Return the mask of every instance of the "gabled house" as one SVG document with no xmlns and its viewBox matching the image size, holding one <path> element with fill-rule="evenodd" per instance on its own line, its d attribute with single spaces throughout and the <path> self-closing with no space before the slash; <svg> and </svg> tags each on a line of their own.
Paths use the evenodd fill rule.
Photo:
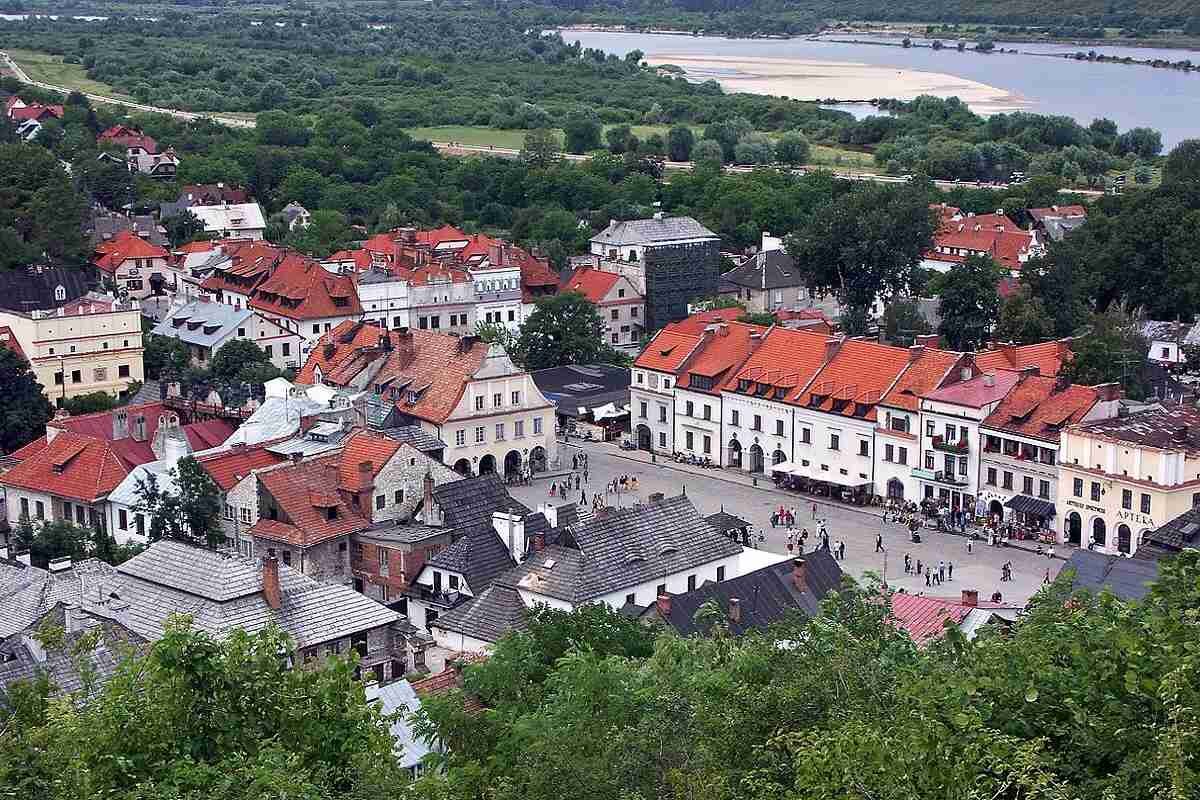
<svg viewBox="0 0 1200 800">
<path fill-rule="evenodd" d="M 1018 277 L 1026 262 L 1045 251 L 1036 231 L 1024 231 L 1001 210 L 993 214 L 942 214 L 939 228 L 934 235 L 932 248 L 924 255 L 921 267 L 945 273 L 971 256 L 989 256 L 1013 278 Z"/>
<path fill-rule="evenodd" d="M 178 339 L 186 345 L 193 363 L 202 366 L 207 365 L 220 348 L 231 341 L 250 341 L 262 348 L 272 364 L 281 369 L 297 369 L 300 364 L 303 337 L 249 308 L 239 308 L 211 301 L 207 297 L 171 309 L 152 331 L 156 335 Z"/>
<path fill-rule="evenodd" d="M 989 343 L 987 349 L 975 354 L 975 362 L 980 371 L 1005 370 L 1018 370 L 1035 367 L 1039 375 L 1046 377 L 1057 376 L 1063 364 L 1071 359 L 1070 338 L 1061 340 L 1025 345 L 1017 345 L 1010 343 Z"/>
<path fill-rule="evenodd" d="M 568 280 L 563 283 L 561 292 L 578 292 L 596 306 L 604 324 L 604 341 L 614 347 L 632 347 L 639 344 L 644 326 L 644 300 L 634 284 L 625 276 L 589 268 L 582 268 L 574 272 Z"/>
<path fill-rule="evenodd" d="M 123 149 L 127 165 L 131 171 L 142 173 L 154 178 L 173 179 L 177 171 L 179 160 L 173 149 L 169 147 L 164 151 L 160 151 L 158 142 L 135 127 L 117 124 L 100 133 L 97 137 L 97 146 L 111 145 Z"/>
<path fill-rule="evenodd" d="M 890 595 L 891 611 L 889 620 L 894 627 L 907 633 L 918 647 L 925 646 L 943 637 L 949 627 L 957 627 L 968 640 L 975 638 L 986 625 L 1009 626 L 1015 622 L 1022 608 L 1011 604 L 980 601 L 976 589 L 963 589 L 959 599 L 942 598 L 899 592 Z"/>
<path fill-rule="evenodd" d="M 108 240 L 97 244 L 92 263 L 121 291 L 136 299 L 143 299 L 152 294 L 160 294 L 165 290 L 174 291 L 177 284 L 177 275 L 171 268 L 169 251 L 146 240 L 131 230 L 123 230 Z"/>
<path fill-rule="evenodd" d="M 787 254 L 780 239 L 764 231 L 760 249 L 744 259 L 734 268 L 721 275 L 720 294 L 735 298 L 750 311 L 772 313 L 780 310 L 796 308 L 810 300 L 803 276 L 791 256 Z"/>
<path fill-rule="evenodd" d="M 1060 241 L 1087 222 L 1087 212 L 1086 207 L 1076 204 L 1061 206 L 1056 205 L 1044 208 L 1030 208 L 1027 212 L 1032 222 L 1032 226 L 1045 234 L 1050 241 Z"/>
<path fill-rule="evenodd" d="M 320 337 L 348 320 L 357 320 L 363 313 L 354 282 L 349 276 L 331 274 L 314 261 L 291 251 L 284 251 L 281 260 L 268 267 L 266 277 L 257 285 L 247 305 L 264 316 L 303 337 L 302 356 L 308 355 Z"/>
<path fill-rule="evenodd" d="M 630 392 L 631 426 L 638 449 L 669 455 L 675 453 L 674 430 L 674 386 L 678 370 L 701 343 L 702 335 L 701 331 L 685 332 L 671 323 L 657 333 L 634 362 Z"/>
<path fill-rule="evenodd" d="M 197 204 L 190 206 L 188 210 L 204 225 L 205 232 L 215 237 L 256 240 L 263 239 L 266 225 L 261 208 L 258 203 L 252 202 L 233 203 L 223 202 L 219 204 Z"/>
</svg>

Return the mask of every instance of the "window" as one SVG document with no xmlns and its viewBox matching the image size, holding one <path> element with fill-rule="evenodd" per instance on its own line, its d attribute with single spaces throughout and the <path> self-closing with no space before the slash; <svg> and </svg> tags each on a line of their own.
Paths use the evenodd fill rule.
<svg viewBox="0 0 1200 800">
<path fill-rule="evenodd" d="M 224 504 L 223 514 L 225 519 L 231 521 L 235 519 L 235 511 L 234 507 L 229 503 Z"/>
<path fill-rule="evenodd" d="M 639 385 L 644 383 L 644 373 L 638 372 L 636 375 L 636 381 Z"/>
<path fill-rule="evenodd" d="M 968 465 L 968 461 L 967 457 L 961 457 L 957 460 L 959 461 L 958 468 L 958 474 L 961 476 L 965 476 L 967 473 Z"/>
<path fill-rule="evenodd" d="M 20 502 L 21 512 L 21 517 L 28 519 L 29 517 L 29 500 L 26 498 L 21 498 Z"/>
<path fill-rule="evenodd" d="M 129 365 L 118 365 L 118 378 L 126 378 L 130 377 L 130 369 Z"/>
<path fill-rule="evenodd" d="M 696 575 L 693 574 L 688 576 L 687 581 L 687 589 L 689 592 L 696 590 Z"/>
<path fill-rule="evenodd" d="M 885 444 L 885 451 L 882 459 L 886 462 L 892 462 L 894 459 L 894 446 L 891 444 Z"/>
<path fill-rule="evenodd" d="M 636 306 L 630 306 L 630 314 L 631 318 L 639 318 L 639 308 Z"/>
<path fill-rule="evenodd" d="M 321 333 L 320 332 L 320 325 L 315 323 L 312 327 L 312 333 L 317 334 Z"/>
<path fill-rule="evenodd" d="M 986 472 L 986 479 L 985 481 L 987 485 L 995 486 L 997 478 L 997 469 L 993 467 L 989 467 Z"/>
<path fill-rule="evenodd" d="M 762 431 L 762 424 L 761 415 L 755 414 L 753 417 L 753 424 L 752 429 L 756 431 Z"/>
<path fill-rule="evenodd" d="M 712 451 L 711 446 L 711 436 L 705 435 L 703 438 L 703 454 L 710 455 Z"/>
<path fill-rule="evenodd" d="M 290 343 L 282 343 L 281 347 L 282 355 L 286 357 L 290 355 Z"/>
<path fill-rule="evenodd" d="M 465 446 L 465 430 L 459 430 L 455 432 L 455 445 L 459 447 Z"/>
<path fill-rule="evenodd" d="M 475 443 L 483 443 L 485 440 L 485 430 L 483 426 L 477 426 L 475 429 Z"/>
<path fill-rule="evenodd" d="M 123 508 L 118 511 L 118 525 L 121 530 L 128 530 L 128 517 L 127 513 Z"/>
<path fill-rule="evenodd" d="M 386 548 L 382 547 L 376 547 L 377 557 L 377 562 L 379 566 L 384 567 L 388 565 L 388 552 Z"/>
<path fill-rule="evenodd" d="M 480 411 L 484 409 L 484 396 L 476 396 L 475 401 L 475 410 Z"/>
<path fill-rule="evenodd" d="M 35 501 L 35 515 L 38 520 L 44 519 L 45 513 L 45 507 L 43 501 L 37 500 L 39 501 Z"/>
<path fill-rule="evenodd" d="M 631 593 L 626 595 L 625 600 L 625 605 L 636 605 L 636 597 L 635 593 Z"/>
<path fill-rule="evenodd" d="M 458 590 L 460 585 L 459 577 L 455 575 L 448 575 L 448 585 L 450 590 Z"/>
<path fill-rule="evenodd" d="M 869 456 L 869 442 L 865 440 L 860 440 L 859 445 L 859 456 Z"/>
<path fill-rule="evenodd" d="M 667 422 L 667 407 L 660 404 L 659 409 L 659 421 L 664 423 Z"/>
<path fill-rule="evenodd" d="M 731 411 L 731 426 L 738 427 L 739 425 L 739 411 L 735 409 Z"/>
<path fill-rule="evenodd" d="M 61 371 L 54 374 L 54 381 L 55 385 L 63 385 L 63 374 Z"/>
<path fill-rule="evenodd" d="M 497 408 L 501 407 L 502 403 L 502 393 L 494 393 L 492 399 L 493 404 L 493 408 Z"/>
<path fill-rule="evenodd" d="M 935 460 L 933 454 L 930 452 L 925 452 L 925 469 L 930 470 L 935 470 Z"/>
<path fill-rule="evenodd" d="M 533 420 L 533 431 L 534 435 L 540 435 L 542 432 L 542 417 L 535 417 Z"/>
<path fill-rule="evenodd" d="M 1163 347 L 1161 350 L 1161 358 L 1166 360 L 1169 356 L 1169 348 Z"/>
<path fill-rule="evenodd" d="M 495 441 L 505 441 L 505 423 L 496 423 L 495 428 Z"/>
<path fill-rule="evenodd" d="M 935 436 L 935 423 L 932 421 L 927 421 L 926 430 L 926 435 L 930 437 Z"/>
<path fill-rule="evenodd" d="M 776 420 L 775 429 L 775 435 L 780 436 L 785 436 L 784 424 L 784 420 Z"/>
<path fill-rule="evenodd" d="M 1026 495 L 1032 496 L 1033 492 L 1033 478 L 1026 475 L 1023 479 L 1022 493 Z"/>
<path fill-rule="evenodd" d="M 839 435 L 835 433 L 830 433 L 830 439 L 829 448 L 832 450 L 840 450 L 840 439 Z"/>
<path fill-rule="evenodd" d="M 665 583 L 657 585 L 656 590 L 656 597 L 666 595 L 667 593 L 667 585 Z"/>
<path fill-rule="evenodd" d="M 686 449 L 690 451 L 694 449 L 694 434 L 690 431 L 685 432 L 685 445 Z"/>
<path fill-rule="evenodd" d="M 711 412 L 712 410 L 710 405 L 705 404 L 703 411 L 703 420 L 712 420 Z"/>
<path fill-rule="evenodd" d="M 515 321 L 515 311 L 510 309 L 507 313 L 508 315 L 508 321 L 511 322 Z"/>
<path fill-rule="evenodd" d="M 1101 496 L 1101 485 L 1097 482 L 1092 482 L 1090 486 L 1090 496 L 1093 501 L 1099 501 Z"/>
<path fill-rule="evenodd" d="M 1133 494 L 1131 490 L 1127 489 L 1122 489 L 1122 499 L 1121 504 L 1123 509 L 1130 510 L 1132 509 L 1132 502 Z"/>
<path fill-rule="evenodd" d="M 519 391 L 512 391 L 511 394 L 511 404 L 515 406 L 520 405 L 521 399 L 520 401 L 521 395 Z"/>
<path fill-rule="evenodd" d="M 615 332 L 610 334 L 611 344 L 619 344 L 619 334 Z"/>
<path fill-rule="evenodd" d="M 687 401 L 685 415 L 689 417 L 694 416 L 694 403 L 691 401 Z"/>
<path fill-rule="evenodd" d="M 1140 509 L 1142 514 L 1151 514 L 1151 496 L 1146 493 L 1142 493 L 1140 497 Z"/>
<path fill-rule="evenodd" d="M 75 370 L 71 372 L 72 383 L 79 383 L 82 381 L 81 374 L 81 370 Z"/>
<path fill-rule="evenodd" d="M 1011 490 L 1013 486 L 1013 473 L 1009 471 L 1004 471 L 1003 476 L 1002 488 L 1006 489 Z"/>
<path fill-rule="evenodd" d="M 264 351 L 268 358 L 273 358 L 273 345 L 269 344 L 265 346 Z"/>
<path fill-rule="evenodd" d="M 376 510 L 384 510 L 386 503 L 386 496 L 382 494 L 375 497 L 375 506 Z"/>
<path fill-rule="evenodd" d="M 639 405 L 639 418 L 643 419 L 647 418 L 648 407 L 646 401 L 641 401 Z"/>
<path fill-rule="evenodd" d="M 667 444 L 666 443 L 666 432 L 659 432 L 659 444 L 660 448 L 666 448 Z"/>
<path fill-rule="evenodd" d="M 625 296 L 625 289 L 623 288 L 619 288 L 618 291 L 618 298 L 624 298 Z"/>
<path fill-rule="evenodd" d="M 243 327 L 239 327 L 237 330 L 237 336 L 240 338 L 246 338 L 246 329 Z"/>
<path fill-rule="evenodd" d="M 945 438 L 946 442 L 951 442 L 955 440 L 955 425 L 951 424 L 945 424 Z"/>
<path fill-rule="evenodd" d="M 902 465 L 907 465 L 907 447 L 899 447 L 898 452 L 898 463 Z"/>
<path fill-rule="evenodd" d="M 1083 480 L 1079 478 L 1075 478 L 1073 482 L 1073 495 L 1076 497 L 1083 497 Z"/>
<path fill-rule="evenodd" d="M 811 444 L 811 430 L 808 428 L 803 428 L 801 431 L 801 439 L 802 443 L 807 444 Z"/>
<path fill-rule="evenodd" d="M 716 581 L 720 582 L 725 580 L 726 568 L 723 566 L 718 566 L 716 572 Z"/>
<path fill-rule="evenodd" d="M 610 312 L 610 320 L 618 320 L 619 316 L 618 309 L 612 309 Z"/>
<path fill-rule="evenodd" d="M 1042 479 L 1039 483 L 1039 497 L 1043 499 L 1049 499 L 1050 495 L 1050 482 Z"/>
<path fill-rule="evenodd" d="M 514 438 L 518 439 L 523 438 L 524 434 L 524 420 L 518 420 L 514 422 Z"/>
</svg>

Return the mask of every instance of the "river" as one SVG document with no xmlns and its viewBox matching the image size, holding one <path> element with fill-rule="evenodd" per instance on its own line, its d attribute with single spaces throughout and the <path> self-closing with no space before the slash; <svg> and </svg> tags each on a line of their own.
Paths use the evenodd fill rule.
<svg viewBox="0 0 1200 800">
<path fill-rule="evenodd" d="M 683 35 L 576 31 L 563 31 L 564 39 L 620 55 L 639 48 L 650 63 L 678 63 L 694 78 L 714 77 L 730 90 L 784 95 L 805 99 L 858 100 L 887 97 L 909 99 L 917 93 L 962 97 L 972 108 L 983 114 L 1018 109 L 1071 116 L 1085 125 L 1100 116 L 1112 119 L 1123 129 L 1146 126 L 1161 131 L 1166 148 L 1186 138 L 1200 138 L 1200 73 L 1133 65 L 1076 61 L 1064 55 L 1091 49 L 1115 57 L 1189 59 L 1200 65 L 1200 52 L 1114 46 L 1084 47 L 1060 44 L 995 42 L 997 46 L 1022 52 L 983 54 L 957 51 L 949 38 L 946 49 L 910 48 L 829 41 L 849 35 L 798 39 L 732 39 Z"/>
</svg>

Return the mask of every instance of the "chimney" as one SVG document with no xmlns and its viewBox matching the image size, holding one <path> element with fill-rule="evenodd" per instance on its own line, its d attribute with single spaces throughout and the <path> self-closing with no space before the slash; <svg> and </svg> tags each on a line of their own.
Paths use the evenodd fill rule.
<svg viewBox="0 0 1200 800">
<path fill-rule="evenodd" d="M 292 464 L 298 464 L 302 462 L 303 456 L 303 451 L 297 451 L 290 454 L 290 459 Z"/>
<path fill-rule="evenodd" d="M 939 338 L 938 334 L 923 334 L 915 337 L 914 342 L 916 344 L 928 348 L 936 348 L 939 343 Z"/>
<path fill-rule="evenodd" d="M 504 265 L 504 250 L 501 243 L 496 242 L 488 245 L 488 260 L 492 267 L 499 267 Z"/>
<path fill-rule="evenodd" d="M 978 607 L 978 589 L 963 589 L 961 593 L 961 605 L 969 607 Z"/>
<path fill-rule="evenodd" d="M 526 549 L 524 526 L 524 519 L 520 514 L 497 511 L 492 513 L 492 525 L 503 541 L 507 543 L 510 552 L 515 560 L 519 561 L 524 557 Z"/>
<path fill-rule="evenodd" d="M 537 533 L 532 537 L 531 544 L 531 551 L 537 553 L 543 551 L 545 547 L 545 537 L 544 533 Z"/>
<path fill-rule="evenodd" d="M 728 617 L 730 622 L 735 624 L 741 622 L 741 612 L 740 599 L 735 597 L 729 599 L 728 610 Z"/>
<path fill-rule="evenodd" d="M 49 573 L 57 573 L 66 571 L 72 568 L 72 561 L 70 557 L 63 557 L 55 559 L 49 561 L 48 566 Z"/>
<path fill-rule="evenodd" d="M 1096 385 L 1093 389 L 1096 391 L 1098 401 L 1103 402 L 1112 402 L 1119 401 L 1122 396 L 1122 391 L 1120 383 L 1115 382 Z"/>
<path fill-rule="evenodd" d="M 658 614 L 663 618 L 669 618 L 671 614 L 671 595 L 664 593 L 658 595 L 656 603 Z"/>
<path fill-rule="evenodd" d="M 807 591 L 807 571 L 805 558 L 794 558 L 793 563 L 792 578 L 793 584 L 797 591 Z"/>
<path fill-rule="evenodd" d="M 113 432 L 112 438 L 115 442 L 129 437 L 128 418 L 128 412 L 124 410 L 118 410 L 113 412 L 112 419 Z"/>
<path fill-rule="evenodd" d="M 136 441 L 143 442 L 147 439 L 145 414 L 141 413 L 134 414 L 132 429 L 130 431 L 130 436 Z"/>
<path fill-rule="evenodd" d="M 1189 438 L 1189 426 L 1186 424 L 1182 424 L 1173 431 L 1172 437 L 1172 441 L 1176 443 L 1186 443 Z"/>
<path fill-rule="evenodd" d="M 433 493 L 434 483 L 431 473 L 427 471 L 423 480 L 423 511 L 424 521 L 426 525 L 432 525 L 434 521 L 432 517 L 434 505 Z"/>
<path fill-rule="evenodd" d="M 552 504 L 549 503 L 545 504 L 539 504 L 538 510 L 548 521 L 550 528 L 555 529 L 559 528 L 558 517 L 558 508 Z"/>
<path fill-rule="evenodd" d="M 824 360 L 827 362 L 834 358 L 841 346 L 843 340 L 836 338 L 828 338 L 825 342 L 825 353 Z"/>
<path fill-rule="evenodd" d="M 988 372 L 990 373 L 985 373 L 982 380 L 982 384 L 986 387 L 993 387 L 995 384 L 995 377 L 994 373 Z"/>
<path fill-rule="evenodd" d="M 1053 392 L 1058 393 L 1066 390 L 1071 385 L 1069 376 L 1061 374 L 1055 377 Z"/>
<path fill-rule="evenodd" d="M 279 577 L 279 567 L 277 557 L 270 555 L 263 559 L 262 570 L 262 590 L 264 598 L 271 608 L 277 610 L 281 609 L 281 593 Z"/>
<path fill-rule="evenodd" d="M 925 348 L 923 345 L 916 344 L 909 347 L 909 361 L 912 362 L 919 360 L 923 356 Z"/>
</svg>

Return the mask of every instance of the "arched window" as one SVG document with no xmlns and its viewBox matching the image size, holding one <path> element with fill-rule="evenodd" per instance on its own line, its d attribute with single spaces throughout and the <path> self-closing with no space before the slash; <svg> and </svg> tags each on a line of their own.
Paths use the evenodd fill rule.
<svg viewBox="0 0 1200 800">
<path fill-rule="evenodd" d="M 55 289 L 55 301 L 62 302 L 66 300 L 66 291 L 64 286 L 58 285 Z"/>
</svg>

